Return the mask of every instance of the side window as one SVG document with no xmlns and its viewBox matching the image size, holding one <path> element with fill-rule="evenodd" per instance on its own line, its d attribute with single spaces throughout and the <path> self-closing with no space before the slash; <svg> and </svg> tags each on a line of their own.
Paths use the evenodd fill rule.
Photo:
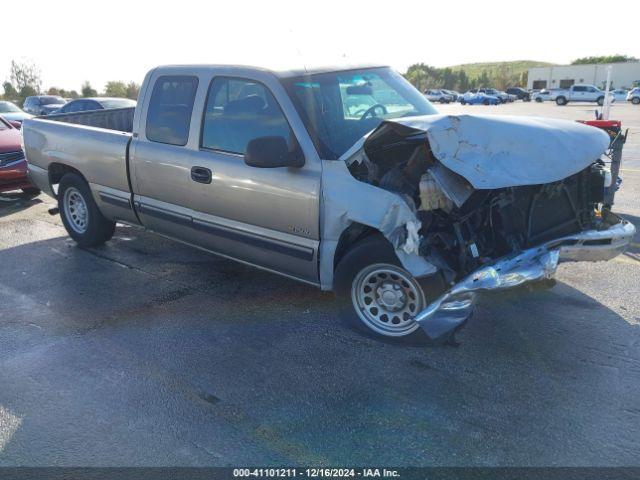
<svg viewBox="0 0 640 480">
<path fill-rule="evenodd" d="M 66 112 L 70 112 L 70 113 L 84 110 L 84 107 L 85 101 L 80 100 L 78 101 L 73 102 L 66 108 Z"/>
<path fill-rule="evenodd" d="M 161 143 L 183 146 L 187 143 L 189 133 L 190 123 L 198 82 L 197 76 L 161 76 L 156 81 L 151 96 L 147 115 L 146 128 L 146 136 L 148 140 Z"/>
<path fill-rule="evenodd" d="M 201 143 L 202 148 L 217 150 L 233 153 L 244 154 L 249 141 L 256 138 L 268 136 L 282 136 L 291 147 L 294 136 L 287 121 L 277 102 L 269 90 L 261 83 L 247 79 L 220 77 L 216 77 L 212 82 L 209 89 L 203 121 Z"/>
</svg>

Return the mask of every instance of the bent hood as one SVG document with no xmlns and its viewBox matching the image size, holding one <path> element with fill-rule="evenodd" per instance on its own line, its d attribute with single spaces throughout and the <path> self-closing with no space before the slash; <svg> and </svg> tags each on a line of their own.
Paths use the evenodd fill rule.
<svg viewBox="0 0 640 480">
<path fill-rule="evenodd" d="M 362 148 L 370 159 L 381 154 L 392 155 L 395 148 L 402 149 L 409 143 L 427 140 L 435 158 L 448 168 L 464 178 L 476 189 L 492 189 L 516 186 L 550 183 L 564 179 L 582 170 L 598 159 L 609 147 L 609 136 L 601 130 L 577 122 L 535 117 L 485 115 L 432 115 L 385 121 L 342 156 L 347 160 Z"/>
</svg>

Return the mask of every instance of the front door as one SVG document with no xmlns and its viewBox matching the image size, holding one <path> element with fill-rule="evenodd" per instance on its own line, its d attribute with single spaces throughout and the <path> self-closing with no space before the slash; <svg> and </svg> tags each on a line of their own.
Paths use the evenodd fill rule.
<svg viewBox="0 0 640 480">
<path fill-rule="evenodd" d="M 256 80 L 245 78 L 220 76 L 214 78 L 209 85 L 203 114 L 199 147 L 191 160 L 205 181 L 194 181 L 191 185 L 191 204 L 194 226 L 207 247 L 228 256 L 312 282 L 318 282 L 319 211 L 320 165 L 309 158 L 302 168 L 257 168 L 246 165 L 243 158 L 248 142 L 257 137 L 280 136 L 285 138 L 291 150 L 300 146 L 281 107 L 268 87 Z"/>
</svg>

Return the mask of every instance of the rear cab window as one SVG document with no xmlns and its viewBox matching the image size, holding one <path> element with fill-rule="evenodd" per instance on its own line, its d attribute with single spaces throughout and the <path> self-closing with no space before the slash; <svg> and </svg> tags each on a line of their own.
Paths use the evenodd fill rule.
<svg viewBox="0 0 640 480">
<path fill-rule="evenodd" d="M 149 141 L 180 146 L 186 145 L 188 140 L 192 112 L 198 84 L 197 76 L 181 75 L 173 75 L 171 76 L 160 76 L 155 82 L 149 104 L 146 121 L 146 137 Z"/>
</svg>

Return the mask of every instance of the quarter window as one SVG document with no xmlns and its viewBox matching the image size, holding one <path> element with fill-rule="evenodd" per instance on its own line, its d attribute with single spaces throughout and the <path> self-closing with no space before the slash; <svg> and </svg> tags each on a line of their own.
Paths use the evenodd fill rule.
<svg viewBox="0 0 640 480">
<path fill-rule="evenodd" d="M 154 86 L 149 105 L 146 126 L 146 136 L 148 140 L 161 143 L 183 146 L 187 143 L 189 133 L 190 123 L 198 82 L 197 77 L 189 76 L 163 76 L 158 78 Z"/>
<path fill-rule="evenodd" d="M 293 134 L 279 105 L 269 90 L 262 84 L 253 80 L 236 78 L 218 77 L 213 80 L 209 89 L 206 108 L 204 114 L 201 143 L 203 148 L 239 154 L 244 154 L 248 143 L 253 139 L 268 136 L 281 136 L 292 146 Z"/>
</svg>

